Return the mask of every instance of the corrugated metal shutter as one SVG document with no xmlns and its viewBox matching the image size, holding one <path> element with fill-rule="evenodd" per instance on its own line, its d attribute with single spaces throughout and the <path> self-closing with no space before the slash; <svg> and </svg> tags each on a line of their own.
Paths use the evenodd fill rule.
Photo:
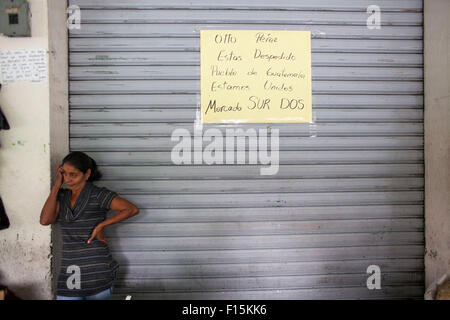
<svg viewBox="0 0 450 320">
<path fill-rule="evenodd" d="M 292 299 L 421 298 L 424 290 L 423 175 L 423 102 L 422 0 L 379 0 L 382 27 L 378 31 L 366 28 L 367 7 L 374 3 L 366 0 L 248 1 L 165 0 L 70 0 L 68 4 L 81 6 L 82 27 L 70 31 L 70 149 L 85 151 L 98 160 L 106 179 L 101 184 L 117 191 L 141 207 L 141 215 L 108 229 L 113 254 L 122 266 L 115 288 L 116 295 L 132 294 L 134 298 L 159 299 Z M 175 166 L 170 159 L 172 130 L 184 127 L 192 132 L 199 91 L 199 32 L 203 27 L 222 29 L 310 30 L 312 34 L 313 107 L 316 119 L 315 134 L 307 124 L 275 124 L 270 127 L 280 129 L 280 170 L 276 176 L 260 176 L 259 165 L 217 165 Z M 367 290 L 368 265 L 380 265 L 382 276 L 382 290 Z M 244 125 L 263 129 L 267 125 Z"/>
</svg>

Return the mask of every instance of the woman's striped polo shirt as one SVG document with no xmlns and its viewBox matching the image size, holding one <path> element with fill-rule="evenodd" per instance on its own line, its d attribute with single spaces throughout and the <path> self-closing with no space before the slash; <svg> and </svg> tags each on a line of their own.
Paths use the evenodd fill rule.
<svg viewBox="0 0 450 320">
<path fill-rule="evenodd" d="M 60 224 L 63 243 L 60 272 L 57 287 L 57 295 L 78 297 L 94 295 L 111 287 L 116 277 L 118 265 L 111 255 L 107 244 L 94 238 L 89 245 L 87 242 L 96 226 L 106 219 L 106 214 L 109 210 L 111 202 L 118 194 L 103 187 L 98 187 L 87 181 L 76 201 L 73 209 L 70 208 L 71 190 L 67 189 L 60 189 L 58 193 L 58 199 L 60 206 L 57 220 Z"/>
</svg>

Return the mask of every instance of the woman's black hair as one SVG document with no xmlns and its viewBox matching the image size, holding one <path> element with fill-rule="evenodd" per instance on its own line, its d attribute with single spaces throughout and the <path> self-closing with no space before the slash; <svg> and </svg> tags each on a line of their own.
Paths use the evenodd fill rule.
<svg viewBox="0 0 450 320">
<path fill-rule="evenodd" d="M 98 169 L 95 160 L 90 157 L 86 154 L 79 151 L 75 151 L 68 154 L 63 160 L 63 164 L 67 162 L 85 174 L 89 168 L 91 169 L 91 173 L 87 181 L 94 181 L 99 180 L 102 176 L 101 172 Z"/>
</svg>

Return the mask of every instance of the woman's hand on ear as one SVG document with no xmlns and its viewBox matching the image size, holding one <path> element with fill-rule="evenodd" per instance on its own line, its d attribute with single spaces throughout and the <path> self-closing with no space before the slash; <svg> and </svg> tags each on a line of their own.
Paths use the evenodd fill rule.
<svg viewBox="0 0 450 320">
<path fill-rule="evenodd" d="M 58 190 L 61 187 L 64 181 L 64 179 L 62 174 L 63 168 L 62 170 L 63 164 L 61 164 L 56 167 L 56 178 L 54 184 L 54 186 L 58 187 Z"/>
</svg>

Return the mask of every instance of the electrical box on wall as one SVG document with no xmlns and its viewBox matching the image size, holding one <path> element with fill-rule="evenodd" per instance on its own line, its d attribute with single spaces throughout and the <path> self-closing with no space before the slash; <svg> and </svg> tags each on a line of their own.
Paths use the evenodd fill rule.
<svg viewBox="0 0 450 320">
<path fill-rule="evenodd" d="M 0 34 L 3 34 L 7 36 L 17 36 L 26 37 L 31 35 L 29 21 L 29 6 L 27 0 L 0 0 Z"/>
</svg>

